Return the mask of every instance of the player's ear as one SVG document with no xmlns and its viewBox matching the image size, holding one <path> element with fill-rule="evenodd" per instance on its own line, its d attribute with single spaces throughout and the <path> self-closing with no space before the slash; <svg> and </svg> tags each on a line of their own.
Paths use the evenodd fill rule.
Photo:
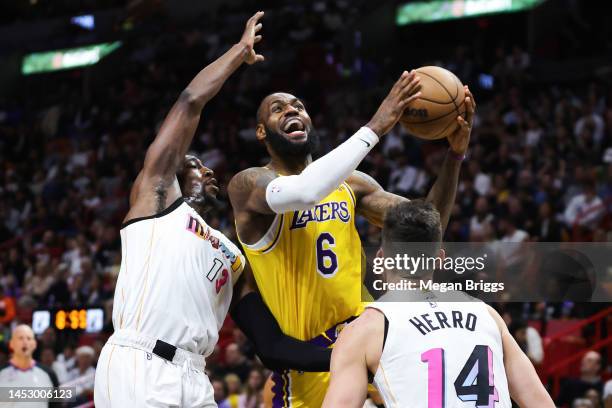
<svg viewBox="0 0 612 408">
<path fill-rule="evenodd" d="M 266 137 L 266 133 L 264 125 L 262 123 L 258 123 L 256 129 L 256 136 L 257 140 L 262 141 L 264 141 Z"/>
<path fill-rule="evenodd" d="M 376 257 L 379 258 L 380 258 L 384 257 L 384 253 L 382 247 L 380 247 L 376 253 Z"/>
</svg>

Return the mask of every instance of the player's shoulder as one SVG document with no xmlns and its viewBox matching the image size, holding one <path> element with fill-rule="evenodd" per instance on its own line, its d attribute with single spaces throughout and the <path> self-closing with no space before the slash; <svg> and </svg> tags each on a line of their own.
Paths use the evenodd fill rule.
<svg viewBox="0 0 612 408">
<path fill-rule="evenodd" d="M 235 174 L 231 179 L 228 185 L 228 193 L 231 198 L 239 195 L 244 192 L 249 192 L 254 187 L 263 182 L 267 183 L 278 176 L 273 170 L 265 167 L 252 167 L 243 170 Z"/>
<path fill-rule="evenodd" d="M 253 183 L 263 176 L 277 176 L 276 172 L 266 167 L 250 167 L 239 172 L 234 175 L 230 181 L 230 185 L 238 183 Z"/>
<path fill-rule="evenodd" d="M 373 305 L 366 308 L 357 318 L 347 325 L 343 332 L 348 329 L 348 332 L 352 332 L 351 336 L 367 336 L 375 333 L 380 330 L 380 331 L 384 330 L 385 313 Z"/>
</svg>

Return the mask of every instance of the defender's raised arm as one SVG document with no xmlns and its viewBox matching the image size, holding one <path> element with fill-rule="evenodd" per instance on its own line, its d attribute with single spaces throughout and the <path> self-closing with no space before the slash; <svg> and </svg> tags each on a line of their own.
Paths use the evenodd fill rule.
<svg viewBox="0 0 612 408">
<path fill-rule="evenodd" d="M 144 161 L 144 165 L 133 186 L 130 196 L 130 209 L 124 221 L 139 217 L 149 216 L 160 212 L 182 195 L 175 174 L 188 150 L 199 122 L 202 109 L 218 92 L 229 77 L 243 62 L 253 64 L 265 58 L 254 51 L 254 45 L 262 39 L 261 35 L 256 35 L 263 26 L 259 21 L 264 13 L 259 11 L 247 21 L 245 30 L 240 41 L 232 47 L 223 55 L 200 71 L 180 95 L 165 119 L 155 139 L 148 149 Z"/>
</svg>

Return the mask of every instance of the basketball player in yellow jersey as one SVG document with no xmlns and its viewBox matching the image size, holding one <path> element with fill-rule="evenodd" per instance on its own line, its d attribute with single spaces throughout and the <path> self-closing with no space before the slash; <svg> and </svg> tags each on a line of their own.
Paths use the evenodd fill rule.
<svg viewBox="0 0 612 408">
<path fill-rule="evenodd" d="M 361 244 L 354 222 L 356 214 L 362 215 L 373 224 L 381 227 L 386 209 L 407 198 L 385 192 L 376 181 L 355 169 L 382 136 L 388 133 L 398 121 L 405 107 L 419 96 L 419 79 L 414 71 L 403 73 L 370 121 L 347 140 L 328 154 L 315 161 L 310 157 L 316 143 L 311 120 L 302 101 L 288 93 L 274 93 L 263 99 L 258 110 L 256 136 L 265 145 L 272 160 L 264 167 L 247 169 L 234 176 L 227 188 L 235 215 L 238 235 L 252 268 L 259 291 L 285 334 L 325 346 L 332 346 L 339 328 L 362 311 L 361 294 Z M 466 118 L 458 117 L 458 130 L 449 138 L 450 148 L 437 180 L 428 196 L 441 214 L 445 227 L 454 201 L 460 166 L 468 145 L 474 108 L 473 98 L 466 87 L 466 104 L 468 111 Z M 284 371 L 274 375 L 273 406 L 321 407 L 328 383 L 328 373 L 307 373 Z"/>
</svg>

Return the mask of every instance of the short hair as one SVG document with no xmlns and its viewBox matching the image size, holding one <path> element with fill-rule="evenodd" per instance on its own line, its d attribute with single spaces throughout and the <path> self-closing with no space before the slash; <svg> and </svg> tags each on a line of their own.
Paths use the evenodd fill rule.
<svg viewBox="0 0 612 408">
<path fill-rule="evenodd" d="M 433 204 L 422 199 L 410 201 L 403 201 L 388 209 L 384 219 L 382 238 L 382 245 L 385 252 L 385 256 L 391 256 L 398 251 L 392 247 L 398 244 L 409 242 L 426 243 L 434 243 L 434 245 L 428 247 L 429 255 L 434 255 L 439 250 L 442 237 L 442 232 L 440 215 Z"/>
</svg>

